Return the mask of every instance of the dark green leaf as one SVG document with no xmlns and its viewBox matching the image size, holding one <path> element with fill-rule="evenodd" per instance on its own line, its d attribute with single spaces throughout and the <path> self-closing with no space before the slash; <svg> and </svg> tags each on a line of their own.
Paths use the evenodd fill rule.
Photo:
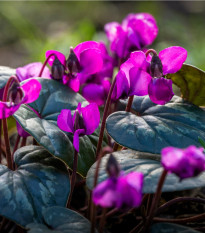
<svg viewBox="0 0 205 233">
<path fill-rule="evenodd" d="M 169 223 L 156 223 L 158 224 L 154 224 L 151 229 L 151 233 L 199 233 L 199 231 L 194 230 L 188 227 L 183 226 L 175 224 Z"/>
<path fill-rule="evenodd" d="M 48 233 L 90 233 L 90 224 L 88 220 L 79 214 L 78 213 L 66 208 L 58 207 L 50 207 L 45 210 L 43 215 L 44 217 L 45 222 L 49 227 L 49 229 L 46 225 L 34 223 L 28 225 L 27 228 L 30 229 L 28 232 L 33 233 L 41 233 L 39 232 Z"/>
<path fill-rule="evenodd" d="M 68 171 L 64 163 L 51 155 L 42 147 L 36 146 L 25 146 L 16 151 L 15 156 L 15 162 L 18 167 L 16 171 L 11 171 L 5 165 L 0 165 L 0 215 L 4 216 L 20 225 L 25 226 L 30 223 L 35 222 L 43 223 L 42 212 L 48 207 L 59 205 L 65 207 L 70 190 L 70 184 Z"/>
<path fill-rule="evenodd" d="M 112 114 L 108 117 L 106 124 L 106 129 L 109 134 L 116 142 L 125 147 L 133 149 L 137 151 L 141 151 L 153 153 L 160 153 L 162 148 L 169 146 L 184 148 L 192 145 L 201 146 L 198 140 L 198 136 L 205 140 L 205 111 L 196 106 L 191 104 L 176 96 L 171 99 L 173 100 L 165 105 L 157 105 L 152 102 L 151 101 L 148 96 L 140 97 L 135 96 L 132 107 L 132 113 L 123 112 L 119 111 Z"/>
<path fill-rule="evenodd" d="M 204 141 L 200 138 L 198 138 L 199 141 L 201 145 L 202 146 L 204 147 L 205 150 L 205 141 Z"/>
<path fill-rule="evenodd" d="M 140 152 L 129 150 L 124 150 L 122 151 L 114 152 L 113 154 L 118 161 L 122 170 L 126 173 L 131 173 L 129 172 L 135 171 L 142 172 L 144 175 L 143 193 L 155 193 L 157 185 L 163 169 L 160 164 L 160 155 Z M 192 189 L 205 186 L 205 173 L 202 173 L 199 177 L 185 179 L 180 182 L 179 178 L 173 174 L 168 174 L 164 183 L 162 191 L 165 192 L 179 191 L 183 190 Z M 104 180 L 108 177 L 105 169 L 107 160 L 110 155 L 106 155 L 101 162 L 99 173 L 98 184 Z M 93 189 L 94 176 L 96 169 L 96 162 L 90 169 L 87 175 L 87 185 L 89 189 Z"/>
<path fill-rule="evenodd" d="M 174 84 L 178 86 L 180 88 L 183 98 L 184 98 L 189 101 L 196 105 L 200 106 L 204 106 L 205 104 L 205 72 L 201 70 L 196 67 L 186 64 L 184 64 L 180 70 L 177 73 L 173 74 L 169 74 L 168 73 L 167 78 L 172 80 Z"/>
<path fill-rule="evenodd" d="M 15 69 L 13 69 L 9 67 L 4 66 L 0 66 L 0 89 L 4 87 L 5 86 L 7 82 L 10 77 L 11 76 L 15 74 L 16 73 Z"/>
<path fill-rule="evenodd" d="M 26 105 L 22 105 L 18 111 L 14 115 L 14 116 L 24 129 L 32 135 L 40 145 L 44 146 L 50 153 L 56 156 L 61 159 L 72 169 L 73 165 L 73 157 L 74 151 L 72 143 L 73 137 L 72 133 L 67 133 L 60 130 L 57 125 L 57 117 L 60 113 L 62 109 L 66 109 L 75 110 L 80 101 L 83 105 L 87 105 L 87 103 L 83 97 L 77 93 L 73 91 L 68 87 L 60 83 L 53 80 L 38 78 L 42 86 L 42 90 L 38 99 L 34 102 L 29 105 L 38 112 L 39 116 Z M 92 134 L 93 135 L 80 137 L 80 147 L 78 163 L 78 173 L 82 175 L 82 176 L 86 176 L 87 172 L 90 167 L 95 161 L 95 151 L 98 139 L 98 135 L 99 129 Z"/>
</svg>

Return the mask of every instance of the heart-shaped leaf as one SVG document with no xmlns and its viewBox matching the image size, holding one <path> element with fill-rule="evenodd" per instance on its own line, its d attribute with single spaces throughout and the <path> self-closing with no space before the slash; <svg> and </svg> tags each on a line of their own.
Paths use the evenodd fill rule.
<svg viewBox="0 0 205 233">
<path fill-rule="evenodd" d="M 159 154 L 164 147 L 171 146 L 182 148 L 188 147 L 190 145 L 200 146 L 198 139 L 198 137 L 205 139 L 205 111 L 196 106 L 189 103 L 178 97 L 173 97 L 172 101 L 164 105 L 156 105 L 150 100 L 148 96 L 139 97 L 135 96 L 132 106 L 132 113 L 128 113 L 123 111 L 116 112 L 112 114 L 107 118 L 106 125 L 107 132 L 116 142 L 125 147 L 133 149 L 137 151 L 141 151 Z"/>
<path fill-rule="evenodd" d="M 28 225 L 27 228 L 30 229 L 28 232 L 33 233 L 41 233 L 39 232 L 48 233 L 81 233 L 79 232 L 85 233 L 89 233 L 90 231 L 90 222 L 85 218 L 79 214 L 78 213 L 66 208 L 58 207 L 50 207 L 45 210 L 43 214 L 45 222 L 49 227 L 46 226 L 46 225 L 34 223 Z"/>
<path fill-rule="evenodd" d="M 201 70 L 196 67 L 186 64 L 183 64 L 182 68 L 177 72 L 173 74 L 169 74 L 168 73 L 167 78 L 172 80 L 174 84 L 178 86 L 180 88 L 183 98 L 184 98 L 189 101 L 196 105 L 201 106 L 205 106 L 205 72 Z"/>
<path fill-rule="evenodd" d="M 113 154 L 119 163 L 121 168 L 125 173 L 129 173 L 135 171 L 142 172 L 144 175 L 143 189 L 143 193 L 155 193 L 159 179 L 162 173 L 163 169 L 160 163 L 160 155 L 140 152 L 129 150 L 125 150 L 121 151 L 115 152 Z M 163 192 L 181 191 L 182 190 L 192 189 L 205 186 L 205 173 L 200 174 L 202 175 L 192 178 L 185 179 L 181 181 L 179 179 L 176 175 L 172 174 L 168 174 L 162 189 Z M 106 173 L 106 165 L 109 155 L 105 155 L 107 156 L 103 157 L 100 166 L 98 181 L 98 184 L 104 180 L 108 177 Z M 89 189 L 93 189 L 94 177 L 96 170 L 96 162 L 90 169 L 87 175 L 87 185 Z"/>
<path fill-rule="evenodd" d="M 9 170 L 6 166 L 0 164 L 0 214 L 22 226 L 25 226 L 30 223 L 35 222 L 43 222 L 42 212 L 48 207 L 59 205 L 65 207 L 70 190 L 70 184 L 68 171 L 64 163 L 51 155 L 42 147 L 36 146 L 25 146 L 16 151 L 15 156 L 15 162 L 18 168 L 14 171 Z"/>
<path fill-rule="evenodd" d="M 13 115 L 16 119 L 24 129 L 32 135 L 40 145 L 44 146 L 50 153 L 56 156 L 61 159 L 72 169 L 73 165 L 73 157 L 74 151 L 72 143 L 73 139 L 73 135 L 71 133 L 67 133 L 60 130 L 57 125 L 57 117 L 60 113 L 62 109 L 66 109 L 75 110 L 80 101 L 83 105 L 87 105 L 87 101 L 80 95 L 71 90 L 70 88 L 60 83 L 53 80 L 46 79 L 42 79 L 38 78 L 37 80 L 41 82 L 42 88 L 39 98 L 34 102 L 29 104 L 36 112 L 37 110 L 38 115 L 27 106 L 23 104 L 18 111 Z M 98 139 L 99 128 L 92 135 L 80 137 L 80 147 L 78 163 L 78 167 L 77 172 L 83 176 L 86 176 L 87 172 L 90 167 L 95 161 L 95 151 Z"/>
<path fill-rule="evenodd" d="M 0 89 L 1 89 L 5 86 L 7 82 L 10 77 L 10 76 L 15 75 L 16 72 L 15 69 L 13 69 L 9 67 L 4 66 L 0 66 Z"/>
<path fill-rule="evenodd" d="M 169 223 L 156 223 L 158 224 L 154 224 L 151 228 L 151 233 L 199 233 L 199 231 L 194 230 L 188 227 L 183 226 L 175 224 Z"/>
</svg>

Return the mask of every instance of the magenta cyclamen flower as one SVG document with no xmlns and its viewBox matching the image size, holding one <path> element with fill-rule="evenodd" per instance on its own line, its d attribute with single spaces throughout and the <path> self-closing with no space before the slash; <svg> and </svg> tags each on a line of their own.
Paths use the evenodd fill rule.
<svg viewBox="0 0 205 233">
<path fill-rule="evenodd" d="M 37 77 L 38 77 L 40 72 L 43 65 L 43 64 L 39 62 L 34 62 L 36 63 L 31 63 L 26 65 L 22 67 L 18 67 L 16 70 L 16 74 L 18 79 L 20 82 L 30 78 Z M 50 72 L 48 68 L 49 67 L 45 67 L 43 71 L 42 76 L 44 78 L 50 78 Z"/>
<path fill-rule="evenodd" d="M 147 13 L 140 13 L 136 14 L 130 14 L 123 20 L 122 24 L 120 24 L 116 22 L 112 22 L 105 25 L 105 31 L 108 38 L 111 43 L 110 47 L 113 52 L 117 54 L 118 57 L 122 58 L 126 58 L 129 54 L 131 52 L 135 50 L 140 50 L 146 46 L 150 45 L 154 40 L 156 37 L 158 33 L 158 28 L 155 20 L 153 16 Z"/>
<path fill-rule="evenodd" d="M 203 148 L 197 148 L 194 146 L 189 146 L 189 147 L 185 149 L 181 149 L 172 147 L 163 148 L 161 153 L 162 155 L 161 163 L 165 170 L 166 170 L 171 173 L 174 173 L 182 179 L 196 176 L 200 174 L 201 172 L 205 171 L 205 155 L 203 152 Z"/>
<path fill-rule="evenodd" d="M 152 56 L 151 63 L 149 57 L 147 58 L 144 52 L 140 51 L 135 52 L 131 53 L 130 58 L 126 62 L 122 64 L 118 73 L 116 77 L 116 84 L 113 92 L 112 99 L 126 98 L 132 95 L 136 95 L 141 96 L 149 94 L 150 99 L 155 103 L 162 105 L 170 101 L 174 94 L 172 88 L 172 80 L 168 80 L 164 78 L 167 74 L 176 72 L 180 70 L 187 56 L 187 52 L 183 47 L 173 46 L 160 51 L 158 56 L 155 54 Z"/>
<path fill-rule="evenodd" d="M 93 191 L 92 198 L 93 202 L 97 205 L 99 205 L 102 207 L 126 208 L 138 207 L 141 203 L 142 198 L 143 176 L 143 174 L 139 172 L 132 172 L 126 175 L 122 172 L 118 171 L 119 172 L 112 171 L 116 168 L 113 167 L 111 169 L 110 167 L 110 172 L 108 171 L 110 177 L 96 186 Z M 113 173 L 117 173 L 115 175 L 111 174 Z M 109 163 L 110 158 L 107 162 Z"/>
<path fill-rule="evenodd" d="M 21 105 L 22 104 L 31 103 L 35 101 L 39 96 L 41 89 L 41 84 L 36 80 L 34 79 L 30 79 L 32 80 L 29 80 L 25 83 L 20 86 L 20 84 L 16 81 L 14 82 L 9 90 L 8 97 L 8 102 L 4 102 L 0 101 L 0 119 L 3 119 L 8 117 L 12 115 L 18 110 Z"/>
<path fill-rule="evenodd" d="M 73 139 L 73 143 L 75 150 L 79 152 L 79 137 L 85 135 L 89 135 L 93 133 L 98 127 L 100 122 L 100 113 L 98 107 L 95 103 L 90 104 L 85 107 L 81 107 L 81 103 L 79 103 L 77 108 L 73 116 L 71 114 L 71 110 L 63 109 L 58 117 L 57 122 L 58 127 L 62 130 L 68 132 L 73 133 L 74 135 Z"/>
<path fill-rule="evenodd" d="M 82 92 L 83 97 L 88 101 L 91 103 L 95 103 L 99 106 L 103 105 L 105 103 L 111 84 L 112 75 L 113 75 L 114 62 L 113 58 L 110 57 L 107 51 L 105 44 L 101 42 L 100 44 L 100 48 L 102 53 L 103 62 L 103 66 L 101 70 L 95 74 L 90 76 L 87 80 L 83 87 Z"/>
<path fill-rule="evenodd" d="M 54 68 L 52 73 L 56 75 L 57 79 L 62 79 L 62 82 L 70 87 L 75 91 L 79 91 L 80 85 L 84 83 L 90 75 L 97 73 L 101 70 L 103 64 L 103 60 L 100 47 L 100 44 L 94 41 L 88 41 L 82 43 L 78 45 L 73 49 L 71 49 L 70 55 L 66 62 L 66 57 L 60 52 L 53 50 L 46 51 L 46 55 L 47 59 L 52 53 L 56 56 L 51 56 L 48 61 L 49 65 L 50 65 Z M 69 71 L 67 73 L 63 71 Z"/>
</svg>

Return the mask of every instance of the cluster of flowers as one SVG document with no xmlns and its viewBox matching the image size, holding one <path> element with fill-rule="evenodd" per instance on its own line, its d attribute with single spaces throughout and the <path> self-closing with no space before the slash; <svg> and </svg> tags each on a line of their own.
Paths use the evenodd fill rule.
<svg viewBox="0 0 205 233">
<path fill-rule="evenodd" d="M 104 42 L 87 41 L 80 44 L 75 47 L 70 49 L 70 53 L 67 59 L 65 55 L 55 50 L 50 50 L 46 52 L 46 61 L 44 65 L 38 62 L 29 64 L 25 66 L 16 69 L 16 77 L 12 79 L 7 98 L 0 102 L 0 119 L 6 118 L 18 110 L 21 104 L 31 103 L 38 98 L 41 88 L 40 83 L 31 77 L 42 77 L 56 80 L 70 87 L 73 91 L 78 92 L 82 87 L 82 95 L 91 103 L 84 108 L 79 104 L 73 116 L 70 110 L 63 109 L 58 117 L 57 123 L 60 129 L 73 134 L 73 144 L 76 151 L 79 151 L 79 136 L 92 134 L 99 125 L 100 121 L 100 115 L 98 107 L 104 104 L 110 89 L 114 66 L 118 66 L 119 70 L 115 78 L 116 82 L 113 90 L 112 97 L 113 101 L 135 95 L 142 96 L 149 94 L 150 98 L 154 103 L 162 105 L 170 101 L 174 94 L 172 90 L 172 81 L 165 78 L 167 74 L 177 72 L 182 66 L 187 56 L 187 51 L 181 47 L 175 46 L 164 49 L 157 54 L 156 51 L 146 49 L 154 40 L 158 33 L 158 29 L 155 19 L 150 14 L 144 13 L 138 14 L 130 14 L 123 20 L 122 25 L 116 22 L 112 22 L 105 25 L 106 34 L 110 43 L 110 49 L 114 56 L 110 56 Z M 143 181 L 143 174 L 135 172 L 125 175 L 120 169 L 115 159 L 110 157 L 107 167 L 109 178 L 97 186 L 93 192 L 93 199 L 95 203 L 105 207 L 109 207 L 113 206 L 120 208 L 125 206 L 132 207 L 139 206 L 141 202 Z M 182 179 L 198 175 L 201 171 L 205 170 L 205 159 L 201 148 L 198 149 L 192 146 L 184 150 L 173 148 L 165 148 L 162 152 L 162 164 L 167 171 L 175 173 Z M 45 65 L 47 62 L 51 67 L 51 72 Z M 23 130 L 18 126 L 19 134 L 23 134 Z M 20 86 L 20 82 L 29 79 L 26 83 Z"/>
</svg>

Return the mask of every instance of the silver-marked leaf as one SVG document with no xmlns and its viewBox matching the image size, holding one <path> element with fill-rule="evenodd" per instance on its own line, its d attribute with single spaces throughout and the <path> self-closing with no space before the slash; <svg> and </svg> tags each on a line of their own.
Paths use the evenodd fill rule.
<svg viewBox="0 0 205 233">
<path fill-rule="evenodd" d="M 42 223 L 43 221 L 42 213 L 47 207 L 56 206 L 56 205 L 65 207 L 70 190 L 70 184 L 68 171 L 64 163 L 51 155 L 42 147 L 36 146 L 25 146 L 16 151 L 15 156 L 15 162 L 18 168 L 14 171 L 9 170 L 6 166 L 0 164 L 0 214 L 22 226 L 25 226 L 30 223 L 35 222 Z"/>
<path fill-rule="evenodd" d="M 68 87 L 60 83 L 53 80 L 36 78 L 42 84 L 42 89 L 39 97 L 34 103 L 29 104 L 36 112 L 37 110 L 38 115 L 26 105 L 22 105 L 18 111 L 14 115 L 15 119 L 19 122 L 21 126 L 35 138 L 37 142 L 48 150 L 52 154 L 63 160 L 72 170 L 73 164 L 73 157 L 74 151 L 72 143 L 73 139 L 73 135 L 71 133 L 67 133 L 60 130 L 57 125 L 57 117 L 60 113 L 62 109 L 70 109 L 71 111 L 76 109 L 79 102 L 84 106 L 88 104 L 82 96 L 77 93 L 73 91 Z M 86 176 L 87 172 L 90 167 L 95 161 L 95 152 L 98 139 L 99 128 L 92 135 L 80 137 L 80 147 L 78 163 L 78 167 L 77 172 L 83 176 Z"/>
<path fill-rule="evenodd" d="M 0 89 L 1 89 L 5 86 L 7 82 L 10 77 L 10 76 L 15 75 L 16 71 L 16 70 L 9 67 L 4 66 L 0 66 Z"/>
<path fill-rule="evenodd" d="M 60 207 L 55 207 L 55 206 L 46 209 L 43 214 L 45 222 L 48 226 L 42 224 L 32 223 L 26 226 L 28 227 L 26 228 L 31 229 L 27 232 L 32 233 L 42 233 L 40 232 L 47 233 L 90 233 L 90 222 L 85 218 L 76 212 L 69 209 Z"/>
<path fill-rule="evenodd" d="M 156 223 L 158 224 L 154 224 L 151 228 L 151 232 L 149 233 L 199 233 L 199 231 L 197 231 L 191 228 L 183 226 L 177 224 L 167 223 Z"/>
<path fill-rule="evenodd" d="M 157 105 L 152 102 L 151 101 L 148 96 L 140 97 L 135 96 L 132 106 L 132 112 L 130 113 L 120 111 L 112 114 L 107 118 L 106 125 L 107 132 L 116 142 L 123 146 L 137 151 L 141 151 L 153 153 L 160 153 L 162 148 L 169 146 L 184 148 L 193 145 L 200 146 L 198 139 L 198 137 L 205 139 L 205 112 L 200 108 L 185 101 L 181 98 L 176 96 L 171 99 L 173 100 L 165 105 Z"/>
<path fill-rule="evenodd" d="M 155 193 L 159 179 L 162 173 L 163 169 L 160 163 L 160 155 L 133 151 L 131 150 L 125 150 L 121 151 L 115 152 L 113 154 L 119 163 L 121 168 L 125 173 L 129 173 L 135 171 L 142 172 L 144 175 L 143 189 L 143 193 Z M 179 178 L 173 174 L 168 174 L 162 189 L 163 192 L 169 192 L 185 190 L 192 189 L 205 186 L 205 172 L 200 175 L 196 177 L 192 178 L 185 179 L 180 182 Z M 104 180 L 108 177 L 106 171 L 106 165 L 109 155 L 105 155 L 107 156 L 103 157 L 100 166 L 98 181 L 98 184 Z M 88 172 L 86 181 L 89 189 L 93 189 L 94 176 L 96 169 L 96 162 Z"/>
</svg>

